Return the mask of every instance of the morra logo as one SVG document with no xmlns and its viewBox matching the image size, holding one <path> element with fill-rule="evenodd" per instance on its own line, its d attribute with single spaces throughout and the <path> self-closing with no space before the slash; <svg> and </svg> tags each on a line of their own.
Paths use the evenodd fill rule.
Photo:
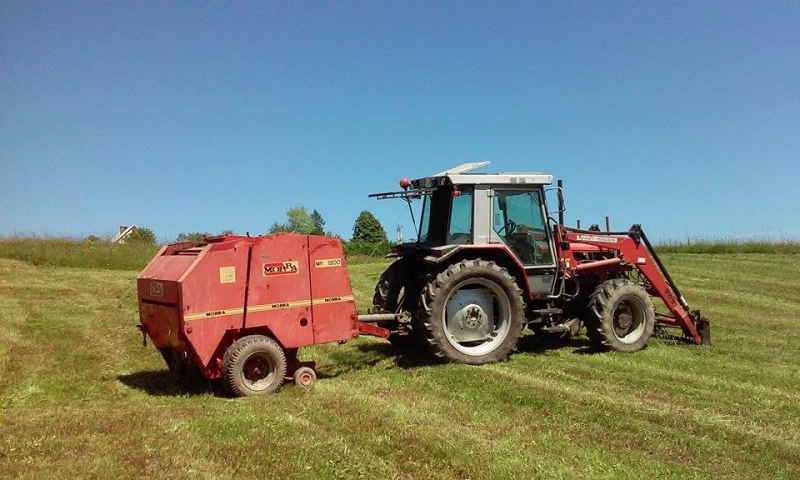
<svg viewBox="0 0 800 480">
<path fill-rule="evenodd" d="M 295 261 L 287 261 L 283 262 L 272 262 L 263 264 L 263 275 L 266 276 L 276 275 L 295 274 L 299 273 L 299 263 Z"/>
</svg>

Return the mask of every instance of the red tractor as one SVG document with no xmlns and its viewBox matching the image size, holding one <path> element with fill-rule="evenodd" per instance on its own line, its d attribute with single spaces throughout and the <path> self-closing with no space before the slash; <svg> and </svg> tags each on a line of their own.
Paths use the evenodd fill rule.
<svg viewBox="0 0 800 480">
<path fill-rule="evenodd" d="M 710 344 L 710 321 L 689 307 L 638 224 L 623 232 L 602 232 L 596 225 L 587 230 L 565 227 L 563 219 L 564 203 L 560 181 L 558 188 L 558 221 L 553 220 L 545 199 L 545 187 L 552 184 L 552 176 L 535 173 L 479 174 L 472 171 L 489 163 L 481 162 L 459 166 L 429 177 L 401 181 L 402 191 L 370 195 L 379 199 L 398 198 L 423 201 L 417 241 L 398 245 L 392 255 L 398 259 L 383 273 L 375 289 L 373 314 L 393 314 L 396 318 L 383 326 L 391 330 L 390 341 L 398 345 L 420 343 L 436 355 L 458 363 L 483 364 L 505 359 L 514 351 L 526 325 L 536 334 L 553 333 L 577 334 L 584 324 L 592 345 L 599 350 L 634 352 L 645 347 L 656 325 L 679 328 L 685 337 L 698 344 Z M 661 298 L 669 313 L 657 313 L 650 297 Z"/>
</svg>

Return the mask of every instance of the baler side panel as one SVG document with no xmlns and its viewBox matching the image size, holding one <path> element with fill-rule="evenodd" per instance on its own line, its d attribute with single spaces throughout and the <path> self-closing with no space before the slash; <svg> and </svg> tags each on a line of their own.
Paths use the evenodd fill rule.
<svg viewBox="0 0 800 480">
<path fill-rule="evenodd" d="M 248 240 L 235 240 L 207 246 L 182 276 L 183 319 L 182 328 L 184 334 L 204 368 L 208 367 L 214 354 L 227 331 L 243 327 L 244 301 L 249 244 Z"/>
<path fill-rule="evenodd" d="M 314 339 L 314 343 L 324 343 L 349 339 L 357 337 L 359 333 L 357 323 L 357 311 L 341 241 L 335 238 L 316 236 L 309 236 L 309 248 L 311 275 L 311 290 Z"/>
<path fill-rule="evenodd" d="M 308 236 L 297 234 L 277 234 L 256 238 L 253 247 L 249 283 L 248 300 L 245 329 L 267 328 L 278 342 L 286 348 L 296 348 L 314 344 L 311 305 L 311 294 L 308 249 Z"/>
</svg>

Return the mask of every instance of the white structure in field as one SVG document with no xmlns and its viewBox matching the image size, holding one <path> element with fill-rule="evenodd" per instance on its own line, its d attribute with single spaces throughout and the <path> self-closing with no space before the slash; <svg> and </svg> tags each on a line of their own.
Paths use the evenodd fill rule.
<svg viewBox="0 0 800 480">
<path fill-rule="evenodd" d="M 125 239 L 137 228 L 135 224 L 130 226 L 119 226 L 119 233 L 112 238 L 111 243 L 125 243 Z"/>
</svg>

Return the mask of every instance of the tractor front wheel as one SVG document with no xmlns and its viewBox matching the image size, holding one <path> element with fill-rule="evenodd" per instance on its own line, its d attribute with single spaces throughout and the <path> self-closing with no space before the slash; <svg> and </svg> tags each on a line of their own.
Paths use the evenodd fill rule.
<svg viewBox="0 0 800 480">
<path fill-rule="evenodd" d="M 651 299 L 643 287 L 624 279 L 607 280 L 598 286 L 590 298 L 588 311 L 586 317 L 587 334 L 594 348 L 600 350 L 612 350 L 629 353 L 645 348 L 653 332 L 655 323 L 655 310 Z"/>
<path fill-rule="evenodd" d="M 494 263 L 478 259 L 466 260 L 454 264 L 430 279 L 420 295 L 419 325 L 426 341 L 426 346 L 437 356 L 459 363 L 478 365 L 504 360 L 516 347 L 524 326 L 524 304 L 521 290 L 507 270 Z"/>
<path fill-rule="evenodd" d="M 223 381 L 227 389 L 236 396 L 254 396 L 274 392 L 280 389 L 283 383 L 287 368 L 287 363 L 284 350 L 275 340 L 261 335 L 252 335 L 241 338 L 232 344 L 226 352 L 223 359 Z"/>
</svg>

